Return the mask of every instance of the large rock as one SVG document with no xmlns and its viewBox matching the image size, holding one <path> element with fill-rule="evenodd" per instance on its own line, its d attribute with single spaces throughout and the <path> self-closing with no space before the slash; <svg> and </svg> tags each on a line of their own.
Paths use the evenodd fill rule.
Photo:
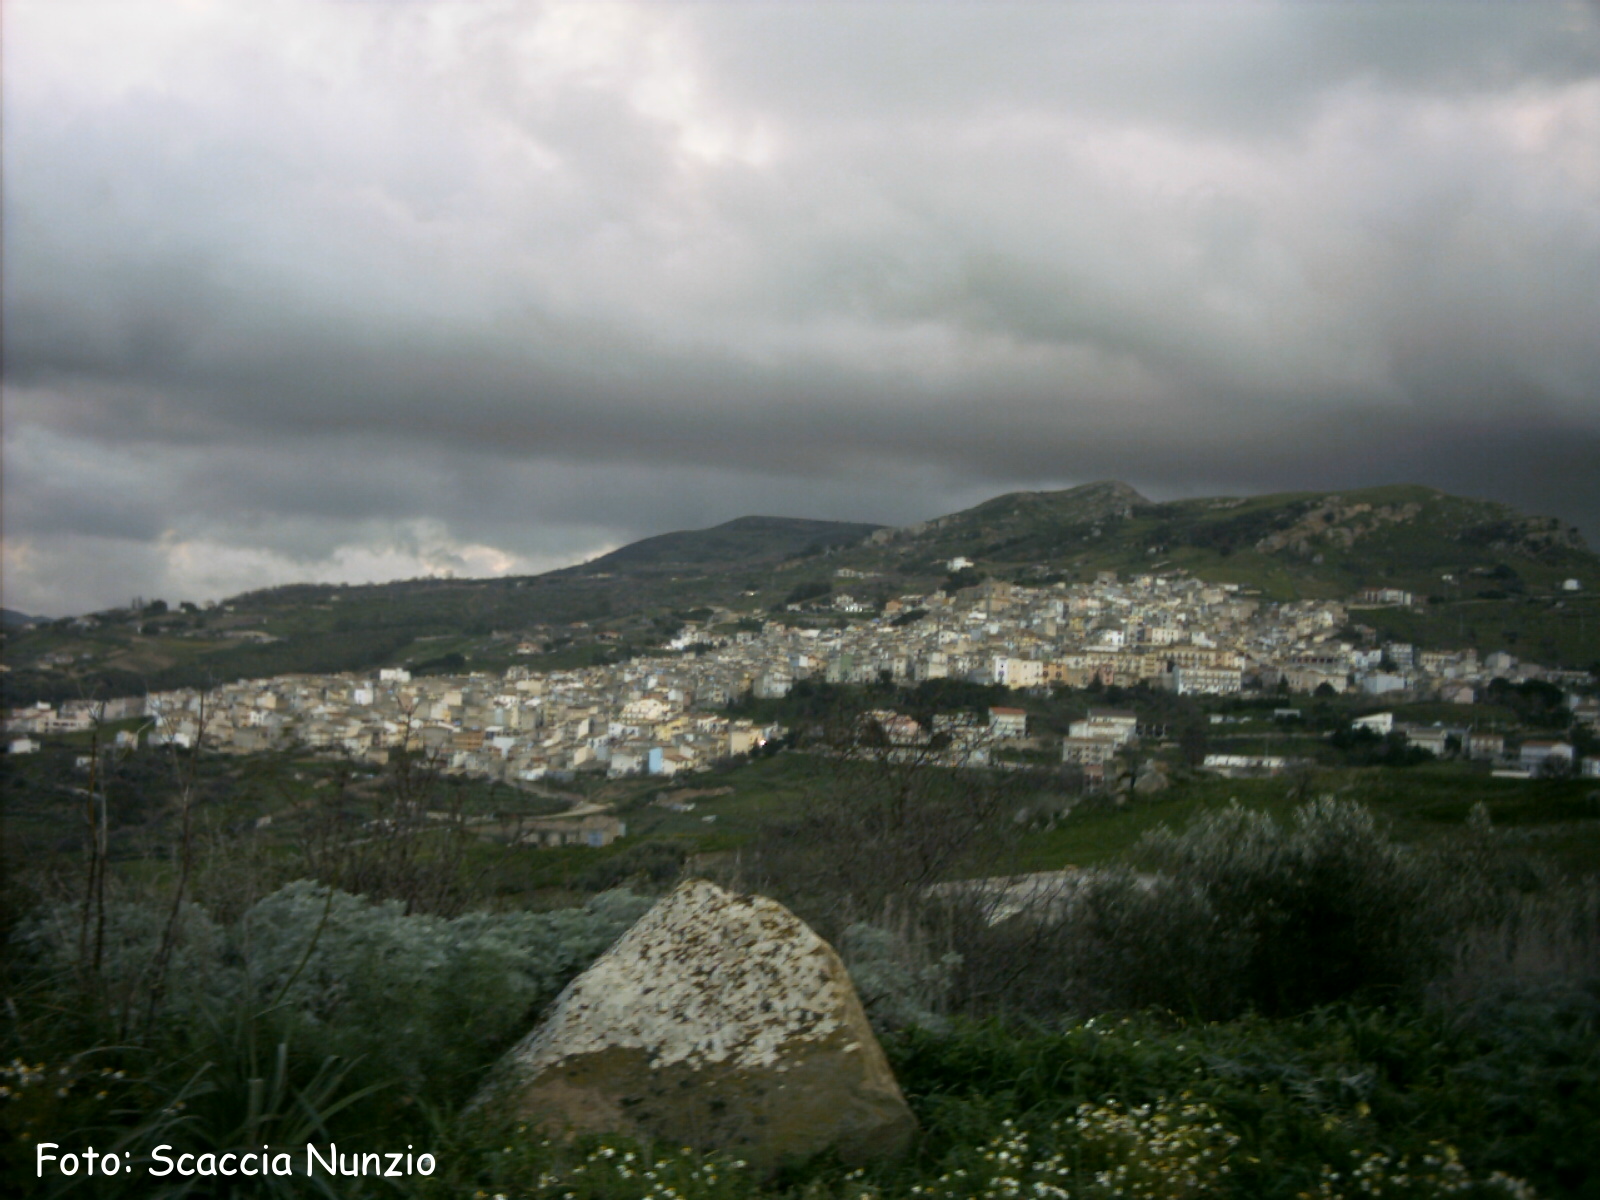
<svg viewBox="0 0 1600 1200">
<path fill-rule="evenodd" d="M 850 1163 L 900 1153 L 908 1144 L 915 1124 L 842 963 L 831 947 L 784 907 L 765 897 L 733 894 L 703 880 L 691 880 L 656 905 L 616 945 L 559 995 L 545 1022 L 507 1055 L 479 1102 L 553 1133 L 610 1132 L 732 1152 L 762 1167 L 833 1148 Z"/>
<path fill-rule="evenodd" d="M 1140 766 L 1132 786 L 1135 792 L 1144 795 L 1156 793 L 1168 789 L 1170 782 L 1166 773 L 1165 765 L 1158 760 L 1148 759 Z"/>
</svg>

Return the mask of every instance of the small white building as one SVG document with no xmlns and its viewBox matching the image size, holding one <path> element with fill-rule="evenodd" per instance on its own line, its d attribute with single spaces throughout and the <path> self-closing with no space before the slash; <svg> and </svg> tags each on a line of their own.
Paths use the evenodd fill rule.
<svg viewBox="0 0 1600 1200">
<path fill-rule="evenodd" d="M 1380 735 L 1386 735 L 1393 731 L 1394 725 L 1394 717 L 1392 712 L 1381 712 L 1366 715 L 1355 719 L 1351 722 L 1351 729 L 1367 729 Z"/>
<path fill-rule="evenodd" d="M 1281 774 L 1289 764 L 1289 758 L 1265 755 L 1209 754 L 1204 759 L 1203 768 L 1229 777 L 1260 774 L 1273 775 Z"/>
<path fill-rule="evenodd" d="M 1041 686 L 1044 679 L 1044 665 L 1043 661 L 1007 656 L 992 656 L 989 675 L 993 682 L 1017 690 Z"/>
<path fill-rule="evenodd" d="M 1403 729 L 1408 745 L 1425 751 L 1437 757 L 1444 757 L 1449 748 L 1449 740 L 1454 737 L 1459 748 L 1465 745 L 1465 730 L 1437 727 L 1408 726 Z"/>
<path fill-rule="evenodd" d="M 1568 743 L 1563 741 L 1539 739 L 1530 739 L 1522 743 L 1518 756 L 1519 764 L 1523 769 L 1536 772 L 1556 764 L 1561 764 L 1570 767 L 1574 757 L 1574 748 Z"/>
<path fill-rule="evenodd" d="M 1121 745 L 1136 740 L 1137 728 L 1137 715 L 1130 710 L 1090 708 L 1084 721 L 1072 723 L 1068 732 L 1073 736 L 1107 736 Z"/>
<path fill-rule="evenodd" d="M 770 668 L 758 674 L 754 682 L 752 690 L 754 697 L 758 699 L 779 699 L 785 697 L 793 688 L 793 677 L 790 671 L 780 668 Z"/>
<path fill-rule="evenodd" d="M 1493 761 L 1504 757 L 1504 738 L 1503 734 L 1473 732 L 1468 735 L 1466 747 L 1469 758 L 1481 761 Z"/>
<path fill-rule="evenodd" d="M 1008 707 L 992 707 L 988 709 L 990 734 L 997 740 L 1020 740 L 1026 737 L 1026 713 L 1024 709 Z"/>
<path fill-rule="evenodd" d="M 647 769 L 649 760 L 649 748 L 637 746 L 621 746 L 612 748 L 608 763 L 607 774 L 611 778 L 642 773 Z"/>
<path fill-rule="evenodd" d="M 1504 651 L 1495 651 L 1486 656 L 1484 660 L 1484 667 L 1491 677 L 1495 677 L 1508 675 L 1515 667 L 1518 659 Z"/>
<path fill-rule="evenodd" d="M 1062 740 L 1062 761 L 1067 764 L 1086 765 L 1100 765 L 1111 761 L 1119 748 L 1119 743 L 1108 736 L 1068 736 Z"/>
</svg>

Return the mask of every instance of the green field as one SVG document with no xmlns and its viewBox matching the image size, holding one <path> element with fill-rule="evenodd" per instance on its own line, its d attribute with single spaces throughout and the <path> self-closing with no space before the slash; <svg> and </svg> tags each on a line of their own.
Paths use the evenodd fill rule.
<svg viewBox="0 0 1600 1200">
<path fill-rule="evenodd" d="M 1571 871 L 1600 870 L 1600 813 L 1594 812 L 1596 785 L 1586 780 L 1497 780 L 1476 763 L 1424 763 L 1404 768 L 1347 766 L 1323 733 L 1346 726 L 1352 714 L 1378 706 L 1355 699 L 1299 701 L 1302 720 L 1274 719 L 1275 698 L 1217 703 L 1226 723 L 1213 724 L 1162 694 L 1133 693 L 1118 700 L 1152 707 L 1140 720 L 1171 723 L 1200 720 L 1209 752 L 1289 754 L 1319 764 L 1283 780 L 1226 780 L 1191 774 L 1178 763 L 1174 748 L 1154 748 L 1170 765 L 1174 785 L 1166 791 L 1116 802 L 1091 796 L 1075 801 L 1070 782 L 1055 779 L 1053 756 L 1039 751 L 1034 773 L 1019 777 L 1017 805 L 1035 814 L 1015 851 L 1019 870 L 1105 864 L 1130 850 L 1144 831 L 1161 823 L 1180 826 L 1198 813 L 1234 800 L 1280 815 L 1310 795 L 1334 795 L 1366 802 L 1406 841 L 1424 841 L 1457 828 L 1475 803 L 1485 804 L 1496 823 Z M 500 844 L 491 826 L 473 840 L 474 867 L 506 901 L 548 889 L 565 896 L 593 871 L 641 842 L 671 842 L 682 856 L 730 851 L 848 782 L 827 758 L 787 751 L 675 780 L 639 779 L 612 781 L 585 775 L 556 790 L 609 805 L 627 822 L 628 838 L 604 850 L 539 851 Z M 288 856 L 311 814 L 337 792 L 354 813 L 377 782 L 378 770 L 297 752 L 239 757 L 204 756 L 195 779 L 203 802 L 194 810 L 208 838 L 250 836 L 273 855 Z M 57 739 L 52 750 L 7 762 L 8 851 L 15 863 L 70 849 L 83 819 L 80 791 L 89 781 L 70 762 L 88 750 L 88 735 Z M 120 859 L 159 858 L 170 851 L 176 786 L 172 762 L 146 752 L 120 758 L 109 789 L 117 830 L 112 853 Z M 532 816 L 559 811 L 565 801 L 503 784 L 451 778 L 437 786 L 470 819 L 496 812 Z M 747 716 L 793 723 L 844 705 L 895 702 L 871 688 L 825 688 L 751 706 Z M 1462 706 L 1421 703 L 1394 708 L 1398 720 L 1516 729 L 1519 713 L 1493 704 Z M 1061 731 L 1095 698 L 1090 694 L 1026 698 L 1035 728 Z M 931 704 L 988 703 L 992 689 L 940 687 L 922 699 Z M 690 792 L 687 809 L 668 805 L 681 792 Z M 914 709 L 922 702 L 915 691 L 900 698 Z"/>
</svg>

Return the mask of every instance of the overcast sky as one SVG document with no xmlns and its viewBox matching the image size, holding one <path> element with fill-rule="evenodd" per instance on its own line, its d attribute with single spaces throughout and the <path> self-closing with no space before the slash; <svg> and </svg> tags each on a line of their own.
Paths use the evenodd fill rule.
<svg viewBox="0 0 1600 1200">
<path fill-rule="evenodd" d="M 1157 498 L 1415 481 L 1567 518 L 1600 546 L 1600 7 L 1593 3 L 595 3 L 12 0 L 4 6 L 4 604 L 54 616 L 150 597 L 202 600 L 276 582 L 542 571 L 650 534 L 758 513 L 906 524 L 1010 490 L 1120 478 Z"/>
</svg>

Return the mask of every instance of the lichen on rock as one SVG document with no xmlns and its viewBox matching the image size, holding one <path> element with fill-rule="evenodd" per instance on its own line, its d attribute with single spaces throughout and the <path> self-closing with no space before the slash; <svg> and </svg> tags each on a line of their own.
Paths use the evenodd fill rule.
<svg viewBox="0 0 1600 1200">
<path fill-rule="evenodd" d="M 908 1143 L 915 1125 L 843 964 L 829 945 L 780 904 L 765 897 L 733 894 L 703 880 L 691 880 L 660 902 L 557 998 L 544 1023 L 509 1053 L 479 1100 L 549 1132 L 614 1132 L 736 1152 L 766 1166 L 833 1148 L 848 1161 L 898 1154 Z"/>
</svg>

